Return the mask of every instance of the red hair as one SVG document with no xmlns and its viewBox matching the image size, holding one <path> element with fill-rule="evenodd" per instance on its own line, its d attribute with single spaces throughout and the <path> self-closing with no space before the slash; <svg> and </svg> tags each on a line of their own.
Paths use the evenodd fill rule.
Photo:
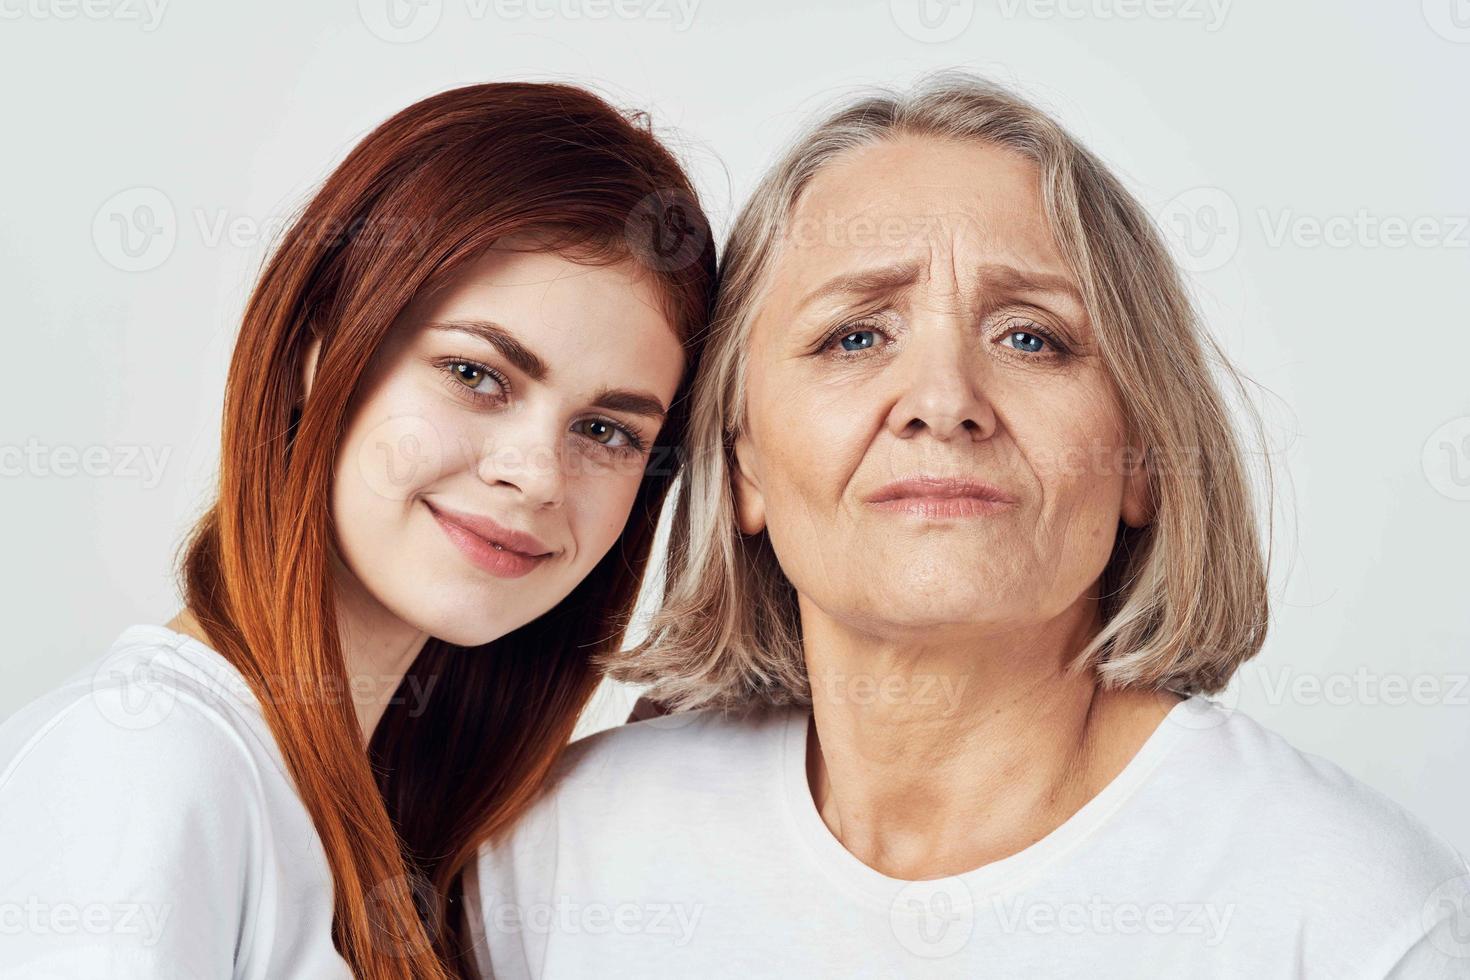
<svg viewBox="0 0 1470 980">
<path fill-rule="evenodd" d="M 510 826 L 537 794 L 600 678 L 589 658 L 620 644 L 645 568 L 662 502 L 675 475 L 686 422 L 688 382 L 697 367 L 716 276 L 710 230 L 686 175 L 640 116 L 627 117 L 593 94 L 567 85 L 498 83 L 459 88 L 430 97 L 394 115 L 357 145 L 300 213 L 266 266 L 245 310 L 225 390 L 218 496 L 185 544 L 180 571 L 185 602 L 218 650 L 242 672 L 256 694 L 321 839 L 334 880 L 334 943 L 358 977 L 422 979 L 472 975 L 457 898 L 462 871 L 483 841 Z M 410 719 L 407 696 L 387 710 L 364 753 L 337 631 L 330 569 L 335 550 L 329 505 L 335 457 L 364 369 L 414 295 L 442 282 L 505 235 L 529 231 L 547 234 L 548 247 L 587 263 L 637 259 L 659 285 L 687 356 L 686 371 L 620 539 L 571 595 L 539 619 L 479 649 L 429 640 L 404 681 L 434 681 L 424 713 Z M 316 383 L 303 401 L 302 360 L 313 339 L 321 339 Z"/>
</svg>

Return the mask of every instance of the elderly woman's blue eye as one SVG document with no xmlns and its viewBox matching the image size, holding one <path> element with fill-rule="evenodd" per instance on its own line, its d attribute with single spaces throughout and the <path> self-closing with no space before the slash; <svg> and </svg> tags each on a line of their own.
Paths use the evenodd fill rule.
<svg viewBox="0 0 1470 980">
<path fill-rule="evenodd" d="M 1030 353 L 1035 353 L 1046 343 L 1045 339 L 1036 334 L 1023 331 L 1014 331 L 1008 336 L 1013 342 L 1017 337 L 1026 338 L 1025 346 L 1018 346 L 1013 343 L 1014 348 Z"/>
<path fill-rule="evenodd" d="M 862 330 L 850 333 L 842 338 L 841 342 L 843 350 L 852 351 L 866 349 L 872 347 L 875 342 L 875 330 Z"/>
</svg>

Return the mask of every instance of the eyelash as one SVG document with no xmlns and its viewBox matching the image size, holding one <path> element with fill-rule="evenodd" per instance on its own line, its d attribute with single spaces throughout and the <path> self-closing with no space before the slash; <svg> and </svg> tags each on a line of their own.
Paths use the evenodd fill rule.
<svg viewBox="0 0 1470 980">
<path fill-rule="evenodd" d="M 468 399 L 477 404 L 495 401 L 504 396 L 510 387 L 509 380 L 503 373 L 488 365 L 470 358 L 462 357 L 452 357 L 436 362 L 444 382 L 459 397 Z M 633 430 L 608 418 L 594 417 L 587 420 L 607 425 L 621 433 L 627 441 L 626 446 L 609 446 L 589 437 L 589 441 L 599 449 L 612 454 L 635 456 L 640 455 L 647 449 L 644 440 Z M 457 379 L 454 371 L 455 367 L 468 367 L 491 377 L 502 389 L 499 396 L 476 391 Z"/>
<path fill-rule="evenodd" d="M 1050 331 L 1031 320 L 1025 320 L 1026 329 L 1013 329 L 1006 332 L 1007 338 L 1016 333 L 1023 333 L 1035 336 L 1046 342 L 1053 350 L 1051 354 L 1028 354 L 1019 350 L 1014 353 L 1033 358 L 1048 358 L 1065 356 L 1069 352 L 1066 346 Z M 850 321 L 837 325 L 824 336 L 817 347 L 818 352 L 827 352 L 835 340 L 840 340 L 854 333 L 869 332 L 882 332 L 882 328 L 875 320 L 864 320 Z M 864 351 L 829 351 L 832 355 L 841 358 L 851 357 L 864 353 Z"/>
</svg>

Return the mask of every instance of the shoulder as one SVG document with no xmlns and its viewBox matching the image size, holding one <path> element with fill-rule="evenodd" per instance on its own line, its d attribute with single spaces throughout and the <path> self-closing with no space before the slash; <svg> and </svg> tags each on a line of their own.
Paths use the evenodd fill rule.
<svg viewBox="0 0 1470 980">
<path fill-rule="evenodd" d="M 145 976 L 165 967 L 202 975 L 228 975 L 248 916 L 245 903 L 259 894 L 262 857 L 269 832 L 261 788 L 269 757 L 257 749 L 248 706 L 218 686 L 219 664 L 197 661 L 197 653 L 147 641 L 133 630 L 92 668 L 25 707 L 0 726 L 0 865 L 11 893 L 28 896 L 44 923 L 55 923 L 60 915 L 117 915 L 116 926 L 100 936 L 59 928 L 27 929 L 8 953 L 13 962 L 65 964 L 67 975 Z"/>
<path fill-rule="evenodd" d="M 171 645 L 133 627 L 92 667 L 23 708 L 0 726 L 0 807 L 4 824 L 27 821 L 29 838 L 49 826 L 66 827 L 74 814 L 85 813 L 102 838 L 108 823 L 144 811 L 154 818 L 129 827 L 130 834 L 159 837 L 189 815 L 215 826 L 247 812 L 261 780 L 256 713 L 243 701 L 223 663 L 201 662 L 197 652 Z"/>
<path fill-rule="evenodd" d="M 553 792 L 566 799 L 592 793 L 600 796 L 622 788 L 641 795 L 660 790 L 682 794 L 696 794 L 711 788 L 728 790 L 732 782 L 758 777 L 777 761 L 783 737 L 795 719 L 806 715 L 794 709 L 758 709 L 739 714 L 709 708 L 660 716 L 600 731 L 570 744 L 552 774 Z"/>
<path fill-rule="evenodd" d="M 700 813 L 728 811 L 730 800 L 759 792 L 777 772 L 785 739 L 795 720 L 806 716 L 791 709 L 764 709 L 741 714 L 703 709 L 652 718 L 600 731 L 569 744 L 549 774 L 542 794 L 503 840 L 481 850 L 525 858 L 554 845 L 559 836 L 576 836 L 583 827 L 597 826 L 601 838 L 617 840 L 620 827 L 636 833 L 667 823 L 683 828 L 697 826 Z"/>
<path fill-rule="evenodd" d="M 795 709 L 768 709 L 739 714 L 703 709 L 656 717 L 598 732 L 569 744 L 548 777 L 544 792 L 506 833 L 482 845 L 466 880 L 467 912 L 476 940 L 491 958 L 496 976 L 539 976 L 545 969 L 547 934 L 520 921 L 561 907 L 569 893 L 579 897 L 610 895 L 614 904 L 624 900 L 629 882 L 646 881 L 651 868 L 681 867 L 718 872 L 711 856 L 732 848 L 731 834 L 771 826 L 779 817 L 772 781 L 778 772 L 786 739 L 806 714 Z"/>
<path fill-rule="evenodd" d="M 1287 892 L 1284 898 L 1323 903 L 1345 919 L 1360 919 L 1365 927 L 1412 920 L 1416 923 L 1442 888 L 1463 886 L 1470 868 L 1454 846 L 1398 803 L 1323 756 L 1296 748 L 1288 739 L 1240 711 L 1215 708 L 1188 721 L 1171 783 L 1175 792 L 1192 794 L 1191 809 L 1216 827 L 1215 841 L 1200 844 L 1220 851 L 1226 867 L 1240 868 L 1245 874 L 1268 868 Z"/>
</svg>

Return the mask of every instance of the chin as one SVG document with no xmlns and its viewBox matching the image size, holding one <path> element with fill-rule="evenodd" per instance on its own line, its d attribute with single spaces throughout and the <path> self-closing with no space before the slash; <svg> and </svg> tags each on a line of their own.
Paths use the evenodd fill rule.
<svg viewBox="0 0 1470 980">
<path fill-rule="evenodd" d="M 868 599 L 870 606 L 882 609 L 882 619 L 896 629 L 930 629 L 954 625 L 982 623 L 1002 617 L 1009 612 L 1003 599 L 994 592 L 955 582 L 952 575 L 947 583 L 940 584 L 923 578 L 893 584 L 898 586 L 884 595 Z"/>
<path fill-rule="evenodd" d="M 480 593 L 458 601 L 445 602 L 442 596 L 430 607 L 421 605 L 411 620 L 422 631 L 436 638 L 456 646 L 475 647 L 497 640 L 523 625 L 527 620 L 517 619 L 510 621 L 494 612 L 498 601 Z"/>
</svg>

